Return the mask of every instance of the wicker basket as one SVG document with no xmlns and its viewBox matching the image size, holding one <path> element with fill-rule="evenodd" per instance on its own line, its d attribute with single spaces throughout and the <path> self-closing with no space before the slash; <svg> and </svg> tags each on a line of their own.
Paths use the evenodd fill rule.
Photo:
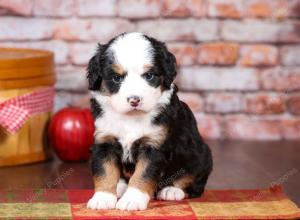
<svg viewBox="0 0 300 220">
<path fill-rule="evenodd" d="M 53 54 L 47 51 L 26 49 L 0 48 L 0 103 L 9 99 L 37 90 L 54 85 L 55 81 L 55 76 L 53 58 Z M 5 166 L 29 163 L 46 160 L 49 156 L 47 144 L 45 140 L 47 123 L 50 117 L 50 112 L 45 112 L 33 115 L 27 120 L 23 126 L 17 133 L 13 134 L 8 133 L 4 128 L 0 126 L 0 166 Z"/>
</svg>

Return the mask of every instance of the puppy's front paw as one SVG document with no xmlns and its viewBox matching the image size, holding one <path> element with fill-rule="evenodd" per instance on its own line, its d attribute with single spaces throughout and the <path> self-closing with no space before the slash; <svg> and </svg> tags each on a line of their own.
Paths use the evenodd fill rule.
<svg viewBox="0 0 300 220">
<path fill-rule="evenodd" d="M 124 210 L 129 210 L 127 211 L 136 210 L 144 210 L 146 209 L 150 199 L 150 196 L 136 188 L 130 187 L 129 187 L 119 201 L 117 202 L 116 207 L 117 209 Z"/>
<path fill-rule="evenodd" d="M 163 189 L 158 192 L 157 197 L 158 199 L 163 200 L 181 200 L 185 198 L 185 194 L 183 190 L 177 187 L 171 186 L 167 186 L 169 187 L 164 187 Z"/>
<path fill-rule="evenodd" d="M 87 208 L 94 209 L 92 210 L 99 209 L 114 209 L 117 201 L 117 196 L 111 193 L 107 192 L 95 192 L 92 198 L 88 201 L 87 206 Z"/>
</svg>

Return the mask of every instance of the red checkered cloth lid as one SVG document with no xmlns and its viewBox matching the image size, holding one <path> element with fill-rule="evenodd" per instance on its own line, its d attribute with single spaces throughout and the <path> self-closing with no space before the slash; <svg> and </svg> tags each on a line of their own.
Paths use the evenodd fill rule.
<svg viewBox="0 0 300 220">
<path fill-rule="evenodd" d="M 5 128 L 8 132 L 12 133 L 16 133 L 23 125 L 30 116 L 39 113 L 44 112 L 51 111 L 53 107 L 54 91 L 54 87 L 47 87 L 47 88 L 39 90 L 20 96 L 16 97 L 0 103 L 0 125 Z"/>
</svg>

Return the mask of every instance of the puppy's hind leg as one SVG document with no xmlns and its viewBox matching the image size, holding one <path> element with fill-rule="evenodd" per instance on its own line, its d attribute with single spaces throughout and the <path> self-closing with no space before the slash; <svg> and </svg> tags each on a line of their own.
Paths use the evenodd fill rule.
<svg viewBox="0 0 300 220">
<path fill-rule="evenodd" d="M 186 188 L 186 192 L 189 198 L 192 198 L 199 197 L 203 194 L 209 175 L 209 173 L 202 176 L 198 177 L 197 177 L 193 183 L 194 184 L 192 184 Z"/>
<path fill-rule="evenodd" d="M 188 175 L 184 175 L 186 176 L 181 177 L 173 182 L 173 186 L 167 186 L 161 189 L 157 194 L 157 199 L 162 200 L 167 200 L 171 201 L 176 200 L 181 200 L 187 197 L 186 190 L 187 187 L 192 184 L 193 180 L 194 180 L 193 176 Z"/>
</svg>

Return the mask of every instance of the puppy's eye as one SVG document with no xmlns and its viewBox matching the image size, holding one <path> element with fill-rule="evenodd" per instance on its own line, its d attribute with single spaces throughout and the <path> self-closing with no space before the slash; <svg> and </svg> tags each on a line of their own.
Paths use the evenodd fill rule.
<svg viewBox="0 0 300 220">
<path fill-rule="evenodd" d="M 152 80 L 154 76 L 154 74 L 150 72 L 146 73 L 145 76 L 146 80 Z"/>
<path fill-rule="evenodd" d="M 123 77 L 119 75 L 114 75 L 112 78 L 113 82 L 116 83 L 120 83 L 123 79 Z"/>
</svg>

